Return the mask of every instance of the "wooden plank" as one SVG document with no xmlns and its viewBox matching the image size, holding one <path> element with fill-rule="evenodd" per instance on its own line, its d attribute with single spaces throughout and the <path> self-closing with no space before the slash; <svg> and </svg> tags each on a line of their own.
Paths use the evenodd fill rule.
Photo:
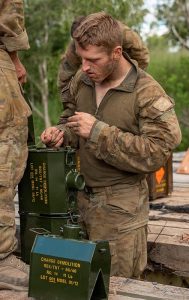
<svg viewBox="0 0 189 300">
<path fill-rule="evenodd" d="M 145 299 L 140 297 L 135 298 L 137 297 L 132 297 L 121 295 L 109 295 L 109 296 L 108 300 L 143 300 Z"/>
<path fill-rule="evenodd" d="M 180 300 L 189 300 L 189 291 L 188 289 L 153 283 L 136 280 L 121 278 L 123 277 L 112 277 L 110 281 L 110 290 L 108 300 L 171 300 L 175 299 Z M 5 300 L 34 300 L 34 298 L 28 297 L 26 292 L 18 292 L 7 290 L 0 290 L 0 299 Z"/>
<path fill-rule="evenodd" d="M 132 299 L 158 300 L 165 300 L 163 299 L 170 300 L 176 299 L 179 300 L 185 300 L 189 299 L 189 290 L 185 288 L 182 288 L 178 287 L 159 284 L 158 284 L 154 282 L 147 282 L 139 280 L 128 279 L 121 277 L 112 277 L 110 283 L 110 291 L 109 300 L 113 300 Z"/>
<path fill-rule="evenodd" d="M 149 213 L 149 221 L 156 220 L 172 221 L 179 222 L 188 222 L 189 224 L 189 214 L 185 213 L 181 213 L 165 211 L 151 209 Z"/>
<path fill-rule="evenodd" d="M 189 224 L 184 222 L 177 222 L 171 221 L 157 220 L 153 220 L 148 222 L 148 226 L 154 225 L 157 226 L 163 226 L 165 228 L 169 228 L 173 231 L 173 235 L 175 230 L 175 233 L 176 235 L 176 233 L 175 229 L 176 230 L 177 228 L 184 229 L 188 229 L 189 231 Z"/>
<path fill-rule="evenodd" d="M 189 250 L 189 223 L 181 222 L 168 221 L 158 220 L 151 220 L 148 225 L 149 229 L 148 238 L 148 255 L 152 262 L 154 262 L 163 265 L 171 270 L 178 273 L 183 271 L 186 275 L 185 276 L 189 277 L 189 254 L 188 256 Z"/>
<path fill-rule="evenodd" d="M 188 246 L 184 245 L 180 246 L 176 246 L 170 242 L 171 243 L 167 243 L 167 240 L 164 236 L 164 241 L 162 237 L 161 236 L 158 241 L 160 242 L 153 243 L 149 246 L 152 248 L 148 247 L 149 251 L 148 256 L 152 262 L 156 262 L 155 263 L 160 265 L 167 269 L 172 273 L 181 276 L 189 277 L 189 271 L 188 250 Z"/>
<path fill-rule="evenodd" d="M 8 290 L 0 290 L 0 300 L 35 300 L 34 298 L 28 297 L 27 292 L 21 292 L 17 291 L 19 292 Z"/>
<path fill-rule="evenodd" d="M 175 180 L 174 183 L 174 187 L 178 187 L 177 186 L 184 188 L 188 188 L 189 187 L 189 183 L 185 182 L 180 182 Z"/>
<path fill-rule="evenodd" d="M 189 149 L 188 149 L 183 159 L 182 160 L 181 164 L 180 165 L 177 170 L 177 173 L 180 174 L 189 174 Z"/>
<path fill-rule="evenodd" d="M 186 151 L 181 151 L 183 152 L 174 152 L 173 155 L 173 162 L 181 162 L 184 157 L 186 153 Z"/>
<path fill-rule="evenodd" d="M 160 198 L 152 201 L 150 201 L 150 208 L 153 209 L 164 209 L 164 210 L 166 209 L 183 213 L 185 212 L 189 213 L 189 188 L 188 191 L 184 192 L 184 196 L 182 193 L 177 192 L 177 193 L 175 196 L 174 194 L 170 196 L 164 198 Z"/>
</svg>

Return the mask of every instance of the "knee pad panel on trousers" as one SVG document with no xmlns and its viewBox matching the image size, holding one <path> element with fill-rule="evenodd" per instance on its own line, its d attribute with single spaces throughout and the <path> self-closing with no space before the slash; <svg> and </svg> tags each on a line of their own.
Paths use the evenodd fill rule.
<svg viewBox="0 0 189 300">
<path fill-rule="evenodd" d="M 10 212 L 12 211 L 1 210 L 0 208 L 0 259 L 4 258 L 5 257 L 9 254 L 16 250 L 17 246 L 17 241 L 15 236 L 16 230 L 15 220 L 14 211 Z"/>
</svg>

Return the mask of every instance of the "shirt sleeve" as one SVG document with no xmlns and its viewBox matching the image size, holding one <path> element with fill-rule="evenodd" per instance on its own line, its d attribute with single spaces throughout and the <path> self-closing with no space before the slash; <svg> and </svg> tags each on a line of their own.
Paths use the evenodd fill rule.
<svg viewBox="0 0 189 300">
<path fill-rule="evenodd" d="M 155 171 L 165 164 L 171 153 L 180 142 L 181 140 L 181 133 L 177 118 L 173 108 L 174 102 L 166 95 L 162 95 L 162 96 L 146 99 L 138 104 L 138 110 L 139 134 L 134 134 L 130 132 L 123 132 L 118 128 L 97 120 L 92 129 L 90 137 L 89 137 L 87 146 L 90 152 L 94 154 L 99 159 L 103 160 L 107 163 L 121 170 L 136 173 L 144 173 L 146 174 Z"/>
<path fill-rule="evenodd" d="M 76 73 L 80 67 L 81 63 L 81 61 L 80 57 L 76 54 L 74 41 L 71 41 L 68 46 L 65 52 L 62 57 L 59 68 L 58 77 L 58 87 L 60 91 L 61 99 L 63 101 L 64 101 L 65 95 L 64 91 L 69 85 L 69 83 L 72 78 Z"/>
<path fill-rule="evenodd" d="M 28 38 L 24 23 L 24 12 L 23 1 L 21 0 L 0 0 L 0 48 L 2 47 L 9 52 L 10 52 L 29 49 L 29 45 Z"/>
<path fill-rule="evenodd" d="M 75 114 L 76 108 L 75 95 L 77 91 L 79 80 L 81 73 L 79 70 L 76 75 L 69 81 L 68 85 L 63 88 L 62 91 L 62 95 L 63 111 L 59 119 L 59 121 L 56 127 L 60 130 L 64 131 L 64 145 L 67 146 L 71 146 L 75 148 L 78 148 L 78 144 L 79 140 L 78 136 L 70 129 L 67 126 L 66 128 L 67 118 Z"/>
</svg>

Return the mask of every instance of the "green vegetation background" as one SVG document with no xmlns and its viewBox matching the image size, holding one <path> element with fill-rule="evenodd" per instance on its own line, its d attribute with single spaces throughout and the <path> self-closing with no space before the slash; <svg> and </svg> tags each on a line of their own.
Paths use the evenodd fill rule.
<svg viewBox="0 0 189 300">
<path fill-rule="evenodd" d="M 189 58 L 189 54 L 185 51 L 179 51 L 175 53 L 169 53 L 166 49 L 153 49 L 151 52 L 151 60 L 148 68 L 148 72 L 162 85 L 168 95 L 174 99 L 175 103 L 175 110 L 179 119 L 182 132 L 182 141 L 176 150 L 181 151 L 187 150 L 189 146 L 189 124 L 188 126 L 189 118 Z"/>
<path fill-rule="evenodd" d="M 56 124 L 62 109 L 59 93 L 57 87 L 57 81 L 58 71 L 61 55 L 65 50 L 70 38 L 69 30 L 72 22 L 75 16 L 89 13 L 101 10 L 101 8 L 96 1 L 89 0 L 90 5 L 86 6 L 86 1 L 82 0 L 72 1 L 54 0 L 27 0 L 25 6 L 26 24 L 31 46 L 30 50 L 22 53 L 23 60 L 28 72 L 28 82 L 25 87 L 26 97 L 30 99 L 34 108 L 33 113 L 36 139 L 36 143 L 39 143 L 41 133 L 45 127 L 44 114 L 44 106 L 43 97 L 45 93 L 48 100 L 48 114 L 51 124 Z M 150 50 L 150 55 L 151 59 L 147 72 L 151 74 L 163 87 L 169 96 L 175 100 L 175 109 L 179 119 L 183 136 L 182 142 L 176 150 L 179 151 L 187 150 L 189 146 L 189 86 L 188 82 L 189 74 L 189 51 L 179 50 L 175 53 L 170 52 L 170 40 L 168 36 L 160 37 L 156 35 L 147 39 L 147 43 Z M 109 12 L 139 32 L 146 11 L 141 9 L 144 0 L 133 0 L 132 4 L 126 5 L 130 1 L 117 1 L 115 5 L 110 4 L 110 0 L 103 0 L 104 4 L 103 9 Z"/>
<path fill-rule="evenodd" d="M 151 74 L 163 87 L 168 95 L 174 99 L 175 103 L 175 109 L 179 119 L 183 137 L 181 143 L 176 150 L 181 151 L 187 150 L 189 146 L 189 127 L 185 126 L 182 121 L 182 117 L 183 113 L 187 111 L 189 107 L 189 57 L 188 53 L 184 51 L 180 51 L 175 53 L 171 53 L 164 49 L 151 50 L 151 58 L 149 66 L 147 72 Z M 57 69 L 51 70 L 54 74 L 51 75 L 50 87 L 51 93 L 50 92 L 49 108 L 52 124 L 56 124 L 57 121 L 62 109 L 62 107 L 56 83 L 58 64 L 57 59 L 54 58 Z M 44 128 L 44 122 L 34 113 L 34 120 L 36 137 L 39 142 L 39 136 Z"/>
</svg>

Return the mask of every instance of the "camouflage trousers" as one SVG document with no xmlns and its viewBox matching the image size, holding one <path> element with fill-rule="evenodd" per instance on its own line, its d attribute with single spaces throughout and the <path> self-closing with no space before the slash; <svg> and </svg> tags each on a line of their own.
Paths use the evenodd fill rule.
<svg viewBox="0 0 189 300">
<path fill-rule="evenodd" d="M 148 210 L 148 192 L 146 180 L 142 180 L 138 185 L 118 184 L 117 185 L 103 188 L 90 188 L 85 192 L 79 192 L 78 197 L 78 205 L 81 217 L 81 224 L 85 229 L 90 240 L 108 240 L 110 245 L 111 257 L 111 275 L 118 276 L 138 278 L 146 267 L 147 261 L 147 232 Z"/>
<path fill-rule="evenodd" d="M 9 56 L 5 51 L 0 50 L 0 259 L 5 257 L 16 249 L 17 243 L 15 235 L 15 215 L 14 204 L 15 188 L 19 182 L 23 174 L 26 163 L 27 157 L 28 116 L 31 114 L 31 110 L 25 101 L 21 93 L 15 69 Z"/>
</svg>

